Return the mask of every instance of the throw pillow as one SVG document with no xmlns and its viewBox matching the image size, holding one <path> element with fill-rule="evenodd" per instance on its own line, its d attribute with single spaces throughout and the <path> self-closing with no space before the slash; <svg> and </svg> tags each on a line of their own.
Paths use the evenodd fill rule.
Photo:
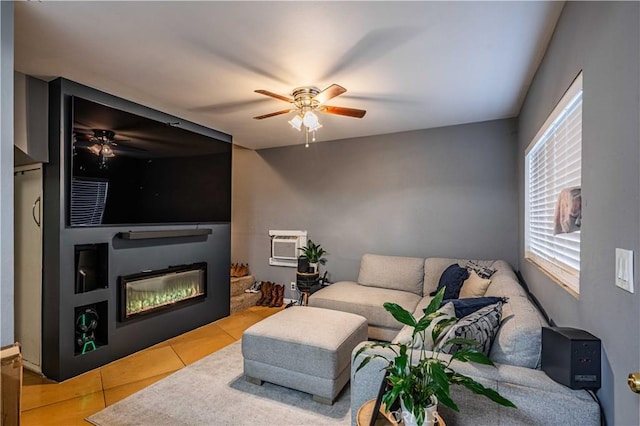
<svg viewBox="0 0 640 426">
<path fill-rule="evenodd" d="M 442 287 L 446 287 L 443 299 L 457 299 L 464 281 L 469 277 L 469 273 L 467 269 L 456 264 L 452 264 L 442 273 L 436 290 L 429 295 L 434 296 Z"/>
<path fill-rule="evenodd" d="M 455 309 L 456 317 L 461 319 L 473 313 L 486 306 L 500 302 L 506 303 L 508 299 L 504 297 L 480 297 L 476 298 L 457 299 L 447 300 L 443 300 L 441 307 L 448 303 L 452 303 Z"/>
<path fill-rule="evenodd" d="M 426 341 L 423 341 L 418 334 L 413 344 L 413 349 L 419 349 L 423 347 L 426 350 L 432 350 L 440 340 L 440 339 L 434 343 L 432 334 L 434 327 L 443 321 L 456 317 L 455 313 L 455 309 L 452 303 L 445 303 L 435 312 L 442 314 L 433 320 L 429 326 L 425 331 L 425 337 Z M 393 343 L 409 344 L 412 336 L 413 328 L 407 325 L 405 325 L 393 340 Z M 455 324 L 450 324 L 444 327 L 440 334 L 441 338 L 445 336 L 449 329 Z M 419 320 L 423 315 L 415 320 Z"/>
<path fill-rule="evenodd" d="M 446 353 L 453 354 L 462 348 L 460 344 L 446 344 L 447 341 L 454 338 L 461 338 L 470 340 L 474 340 L 480 344 L 475 349 L 486 355 L 489 354 L 493 340 L 500 325 L 502 306 L 502 301 L 483 308 L 470 315 L 463 318 L 449 330 L 447 334 L 440 340 L 435 349 Z"/>
<path fill-rule="evenodd" d="M 477 273 L 479 277 L 486 279 L 490 278 L 497 270 L 489 266 L 494 262 L 488 261 L 482 261 L 468 260 L 465 266 L 469 271 L 473 270 Z"/>
<path fill-rule="evenodd" d="M 491 280 L 479 277 L 475 270 L 471 270 L 468 279 L 464 281 L 459 294 L 459 298 L 464 298 L 483 297 L 487 289 L 491 282 Z"/>
</svg>

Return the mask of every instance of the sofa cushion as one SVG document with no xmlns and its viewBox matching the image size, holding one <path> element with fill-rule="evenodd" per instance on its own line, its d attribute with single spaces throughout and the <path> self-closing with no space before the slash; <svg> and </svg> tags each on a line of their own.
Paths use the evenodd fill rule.
<svg viewBox="0 0 640 426">
<path fill-rule="evenodd" d="M 480 344 L 476 349 L 488 356 L 493 341 L 500 324 L 502 309 L 502 301 L 494 304 L 487 306 L 463 318 L 456 323 L 440 341 L 436 346 L 436 350 L 452 354 L 461 349 L 459 344 L 448 345 L 446 341 L 456 338 L 461 338 L 470 340 L 474 340 Z"/>
<path fill-rule="evenodd" d="M 440 340 L 440 339 L 434 342 L 432 334 L 434 327 L 443 321 L 451 319 L 456 317 L 455 313 L 455 309 L 452 303 L 446 303 L 438 309 L 439 316 L 433 319 L 431 323 L 425 330 L 425 340 L 424 342 L 418 333 L 412 345 L 414 349 L 424 348 L 426 350 L 432 350 Z M 410 344 L 413 331 L 413 327 L 405 325 L 393 340 L 393 343 L 406 344 Z M 454 326 L 451 324 L 442 328 L 440 335 L 441 338 L 445 336 L 450 328 Z M 416 320 L 420 319 L 424 316 L 424 312 L 419 316 L 415 316 Z"/>
<path fill-rule="evenodd" d="M 358 279 L 358 283 L 364 286 L 406 291 L 422 296 L 424 272 L 424 260 L 419 258 L 392 256 L 385 256 L 370 254 L 366 254 L 362 256 Z"/>
<path fill-rule="evenodd" d="M 509 302 L 503 306 L 502 323 L 496 335 L 489 357 L 495 362 L 530 368 L 540 368 L 541 360 L 541 331 L 543 326 L 547 326 L 546 322 L 535 306 L 525 297 L 510 297 Z"/>
<path fill-rule="evenodd" d="M 366 317 L 369 325 L 399 330 L 403 327 L 382 305 L 386 302 L 396 303 L 412 313 L 422 297 L 410 292 L 372 287 L 366 287 L 351 281 L 337 282 L 318 291 L 310 296 L 307 304 L 311 306 L 330 309 L 357 314 Z"/>
<path fill-rule="evenodd" d="M 469 273 L 467 269 L 462 267 L 457 264 L 453 264 L 445 269 L 440 278 L 437 288 L 429 295 L 434 296 L 441 288 L 445 287 L 444 299 L 457 299 L 459 295 L 461 287 L 466 279 L 469 278 Z"/>
<path fill-rule="evenodd" d="M 488 279 L 482 278 L 472 269 L 469 273 L 469 277 L 465 280 L 460 290 L 459 298 L 471 298 L 482 297 L 485 293 L 491 282 L 492 281 Z"/>
<path fill-rule="evenodd" d="M 493 263 L 492 267 L 496 269 L 496 271 L 491 278 L 491 282 L 484 296 L 513 297 L 526 297 L 527 293 L 520 284 L 511 266 L 505 260 L 498 260 Z"/>
</svg>

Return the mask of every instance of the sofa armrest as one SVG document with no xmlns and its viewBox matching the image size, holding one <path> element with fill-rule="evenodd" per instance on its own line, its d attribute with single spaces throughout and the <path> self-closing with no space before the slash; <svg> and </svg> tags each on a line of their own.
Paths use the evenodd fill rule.
<svg viewBox="0 0 640 426">
<path fill-rule="evenodd" d="M 458 386 L 452 387 L 452 397 L 460 409 L 459 413 L 441 406 L 439 410 L 446 422 L 457 425 L 507 424 L 511 425 L 560 424 L 564 426 L 600 425 L 600 411 L 598 405 L 585 390 L 573 390 L 557 383 L 548 377 L 543 371 L 529 368 L 500 364 L 495 367 L 461 362 L 454 360 L 452 366 L 456 372 L 469 376 L 486 387 L 496 390 L 503 396 L 517 405 L 517 409 L 503 407 L 469 391 L 465 388 Z M 390 354 L 392 352 L 381 347 L 365 352 L 352 362 L 351 373 L 351 394 L 352 424 L 356 425 L 355 416 L 359 407 L 367 401 L 375 398 L 384 374 L 385 361 L 373 358 L 366 366 L 356 373 L 357 368 L 366 355 L 371 353 Z M 366 343 L 363 342 L 354 349 L 353 355 Z M 448 355 L 441 354 L 442 359 L 450 359 Z"/>
</svg>

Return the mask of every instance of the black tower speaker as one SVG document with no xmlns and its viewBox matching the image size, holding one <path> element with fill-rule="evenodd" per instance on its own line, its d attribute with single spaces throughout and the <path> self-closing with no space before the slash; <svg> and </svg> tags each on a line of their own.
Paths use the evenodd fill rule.
<svg viewBox="0 0 640 426">
<path fill-rule="evenodd" d="M 542 327 L 542 370 L 551 378 L 557 382 L 573 389 L 597 389 L 601 387 L 601 340 L 584 330 L 566 327 Z"/>
</svg>

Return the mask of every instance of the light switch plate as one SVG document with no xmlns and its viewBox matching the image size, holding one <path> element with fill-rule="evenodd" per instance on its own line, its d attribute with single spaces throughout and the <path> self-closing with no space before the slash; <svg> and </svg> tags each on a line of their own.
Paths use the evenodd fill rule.
<svg viewBox="0 0 640 426">
<path fill-rule="evenodd" d="M 615 282 L 617 286 L 631 293 L 634 293 L 634 279 L 633 256 L 633 251 L 624 249 L 616 248 L 615 271 Z"/>
</svg>

